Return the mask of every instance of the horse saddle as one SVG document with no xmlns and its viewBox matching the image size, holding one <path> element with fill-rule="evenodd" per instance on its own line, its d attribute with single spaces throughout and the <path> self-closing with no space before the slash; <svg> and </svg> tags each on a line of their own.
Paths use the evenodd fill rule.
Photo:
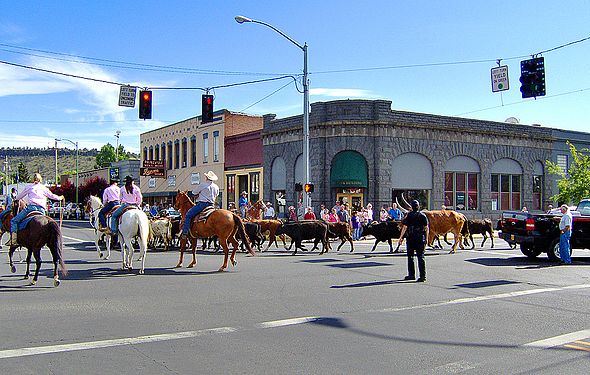
<svg viewBox="0 0 590 375">
<path fill-rule="evenodd" d="M 120 223 L 121 218 L 125 212 L 126 212 L 133 209 L 139 209 L 139 207 L 135 205 L 132 204 L 125 207 L 122 212 L 118 219 Z M 120 205 L 116 205 L 108 211 L 105 215 L 108 221 L 109 220 L 114 212 L 115 211 L 122 206 Z"/>
<path fill-rule="evenodd" d="M 33 218 L 40 215 L 44 216 L 44 213 L 39 211 L 30 211 L 32 212 L 28 213 L 26 217 L 20 222 L 18 226 L 18 230 L 24 230 L 28 225 Z"/>
<path fill-rule="evenodd" d="M 206 221 L 211 214 L 216 210 L 214 206 L 207 206 L 192 220 L 197 222 L 201 221 Z"/>
</svg>

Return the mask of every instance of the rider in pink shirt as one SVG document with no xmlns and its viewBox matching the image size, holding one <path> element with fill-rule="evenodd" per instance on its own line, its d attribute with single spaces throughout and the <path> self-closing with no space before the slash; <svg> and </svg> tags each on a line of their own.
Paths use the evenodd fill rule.
<svg viewBox="0 0 590 375">
<path fill-rule="evenodd" d="M 124 208 L 130 205 L 135 205 L 140 209 L 142 202 L 142 195 L 140 190 L 138 186 L 133 183 L 133 178 L 130 176 L 126 176 L 125 181 L 125 185 L 120 188 L 120 196 L 121 206 L 112 214 L 111 221 L 111 234 L 117 234 L 118 230 L 118 218 L 122 215 Z"/>
<path fill-rule="evenodd" d="M 47 198 L 60 201 L 65 200 L 64 196 L 59 196 L 51 192 L 46 186 L 42 184 L 42 178 L 39 173 L 35 173 L 33 177 L 33 184 L 26 186 L 16 197 L 16 199 L 25 199 L 28 203 L 25 209 L 19 212 L 11 221 L 11 239 L 5 244 L 8 246 L 13 246 L 17 245 L 17 232 L 19 223 L 31 212 L 36 211 L 41 211 L 45 216 L 47 208 Z"/>
</svg>

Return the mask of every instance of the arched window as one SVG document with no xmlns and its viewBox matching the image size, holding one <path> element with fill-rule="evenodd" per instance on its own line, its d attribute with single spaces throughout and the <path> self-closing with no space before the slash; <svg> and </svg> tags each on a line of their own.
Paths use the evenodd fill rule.
<svg viewBox="0 0 590 375">
<path fill-rule="evenodd" d="M 491 173 L 491 188 L 492 210 L 521 210 L 522 181 L 522 176 L 523 170 L 520 164 L 512 159 L 505 158 L 497 160 L 492 166 Z"/>
<path fill-rule="evenodd" d="M 467 156 L 460 155 L 449 159 L 445 165 L 444 203 L 446 207 L 458 210 L 477 210 L 479 207 L 479 193 L 480 168 L 477 161 Z"/>
</svg>

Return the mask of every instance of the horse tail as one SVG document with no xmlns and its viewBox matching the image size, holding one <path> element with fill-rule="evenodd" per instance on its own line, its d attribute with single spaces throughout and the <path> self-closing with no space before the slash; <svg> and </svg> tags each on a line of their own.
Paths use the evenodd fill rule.
<svg viewBox="0 0 590 375">
<path fill-rule="evenodd" d="M 63 253 L 62 248 L 63 250 L 63 244 L 61 232 L 59 225 L 55 220 L 49 220 L 49 225 L 53 238 L 49 239 L 52 242 L 55 249 L 57 259 L 63 276 L 67 276 L 68 272 L 64 262 Z"/>
<path fill-rule="evenodd" d="M 245 245 L 249 253 L 253 256 L 255 256 L 255 253 L 252 248 L 247 235 L 245 231 L 244 225 L 240 217 L 235 214 L 233 214 L 234 219 L 234 223 L 236 226 L 238 230 L 237 231 L 242 241 Z"/>
<path fill-rule="evenodd" d="M 148 219 L 146 214 L 142 212 L 143 214 L 143 218 L 140 216 L 142 214 L 137 215 L 136 217 L 141 247 L 147 250 L 147 245 L 150 235 L 151 235 L 150 230 L 149 219 Z M 142 219 L 144 218 L 146 219 L 144 220 Z"/>
</svg>

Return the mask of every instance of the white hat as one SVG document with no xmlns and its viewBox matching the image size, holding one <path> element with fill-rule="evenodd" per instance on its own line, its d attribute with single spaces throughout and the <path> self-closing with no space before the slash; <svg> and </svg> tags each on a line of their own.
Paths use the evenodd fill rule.
<svg viewBox="0 0 590 375">
<path fill-rule="evenodd" d="M 204 177 L 205 175 L 209 180 L 213 181 L 217 181 L 218 179 L 217 175 L 212 171 L 207 171 L 209 172 L 204 173 Z"/>
</svg>

